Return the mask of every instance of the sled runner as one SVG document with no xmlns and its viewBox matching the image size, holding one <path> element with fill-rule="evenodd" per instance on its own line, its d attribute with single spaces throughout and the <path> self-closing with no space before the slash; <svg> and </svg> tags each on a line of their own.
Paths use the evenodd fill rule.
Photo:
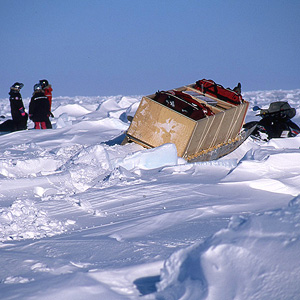
<svg viewBox="0 0 300 300">
<path fill-rule="evenodd" d="M 197 89 L 196 84 L 192 84 L 167 91 L 163 91 L 143 97 L 135 115 L 127 132 L 123 144 L 128 141 L 132 141 L 148 148 L 156 147 L 166 143 L 174 143 L 177 148 L 178 156 L 182 157 L 188 161 L 199 161 L 216 159 L 229 153 L 238 147 L 249 135 L 247 130 L 242 130 L 249 103 L 243 100 L 238 104 L 233 104 L 210 95 Z"/>
<path fill-rule="evenodd" d="M 217 145 L 217 146 L 212 149 L 204 150 L 200 153 L 194 158 L 191 156 L 188 161 L 190 162 L 209 161 L 218 159 L 230 153 L 236 149 L 252 134 L 256 127 L 255 124 L 252 126 L 250 126 L 242 129 L 236 137 L 236 138 L 226 143 Z"/>
</svg>

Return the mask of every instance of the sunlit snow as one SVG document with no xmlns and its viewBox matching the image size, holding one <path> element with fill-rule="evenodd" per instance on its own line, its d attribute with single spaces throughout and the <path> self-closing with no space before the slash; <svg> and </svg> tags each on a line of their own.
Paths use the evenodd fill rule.
<svg viewBox="0 0 300 300">
<path fill-rule="evenodd" d="M 244 299 L 298 299 L 300 292 L 300 137 L 259 142 L 250 138 L 234 152 L 216 161 L 189 164 L 177 156 L 176 145 L 170 144 L 147 150 L 134 143 L 120 145 L 130 124 L 126 116 L 133 116 L 141 100 L 142 96 L 112 96 L 108 97 L 53 97 L 53 130 L 33 130 L 33 123 L 29 122 L 29 130 L 0 135 L 0 299 L 109 299 L 209 300 Z M 294 122 L 300 125 L 300 90 L 247 92 L 242 95 L 251 103 L 246 121 L 259 120 L 251 109 L 255 104 L 265 108 L 273 101 L 287 101 L 298 110 Z M 2 121 L 10 118 L 9 99 L 0 99 Z M 29 97 L 23 102 L 28 110 Z"/>
</svg>

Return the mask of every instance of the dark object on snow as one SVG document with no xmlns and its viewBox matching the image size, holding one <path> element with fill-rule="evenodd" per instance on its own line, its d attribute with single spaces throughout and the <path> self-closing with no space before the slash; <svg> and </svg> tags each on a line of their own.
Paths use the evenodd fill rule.
<svg viewBox="0 0 300 300">
<path fill-rule="evenodd" d="M 132 122 L 133 118 L 133 116 L 128 115 L 127 118 L 128 121 L 131 122 Z"/>
<path fill-rule="evenodd" d="M 273 120 L 288 120 L 293 118 L 296 114 L 296 109 L 291 107 L 288 102 L 280 101 L 275 102 L 271 103 L 268 109 L 260 109 L 260 111 L 259 115 L 263 118 L 270 118 Z"/>
<path fill-rule="evenodd" d="M 31 120 L 35 123 L 35 129 L 43 129 L 52 128 L 48 126 L 50 122 L 51 125 L 49 118 L 50 114 L 50 105 L 47 97 L 42 89 L 42 88 L 41 84 L 36 84 L 34 87 L 34 92 L 29 105 L 29 116 Z"/>
<path fill-rule="evenodd" d="M 296 110 L 290 106 L 288 102 L 281 101 L 277 101 L 270 104 L 269 109 L 262 109 L 256 106 L 252 109 L 260 113 L 256 114 L 262 118 L 260 121 L 256 121 L 250 122 L 244 125 L 245 129 L 252 125 L 256 123 L 256 128 L 252 134 L 252 137 L 267 141 L 273 138 L 279 138 L 294 137 L 300 133 L 300 127 L 290 120 L 296 115 Z"/>
<path fill-rule="evenodd" d="M 0 124 L 0 132 L 13 132 L 14 130 L 14 124 L 13 120 L 6 120 L 6 121 Z"/>
<path fill-rule="evenodd" d="M 25 110 L 21 94 L 20 93 L 21 88 L 25 85 L 22 83 L 17 82 L 12 85 L 10 89 L 9 96 L 11 111 L 12 119 L 13 123 L 9 122 L 10 125 L 14 125 L 12 130 L 6 130 L 8 131 L 12 131 L 23 130 L 27 128 L 27 125 L 28 115 L 25 111 Z M 6 127 L 7 123 L 5 126 L 2 127 Z"/>
<path fill-rule="evenodd" d="M 47 97 L 50 105 L 50 113 L 49 117 L 51 117 L 53 118 L 54 116 L 51 111 L 52 103 L 52 91 L 53 91 L 52 87 L 46 79 L 41 79 L 43 80 L 39 80 L 39 82 L 41 85 L 46 97 Z M 49 118 L 48 119 L 46 122 L 46 127 L 49 129 L 53 128 Z"/>
</svg>

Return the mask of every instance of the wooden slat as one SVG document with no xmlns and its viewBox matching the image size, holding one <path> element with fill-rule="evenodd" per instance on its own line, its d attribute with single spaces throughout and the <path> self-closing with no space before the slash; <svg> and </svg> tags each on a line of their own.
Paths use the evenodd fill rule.
<svg viewBox="0 0 300 300">
<path fill-rule="evenodd" d="M 234 107 L 236 106 L 232 104 L 225 101 L 219 99 L 215 97 L 208 94 L 205 94 L 203 93 L 199 90 L 195 88 L 195 84 L 191 84 L 186 86 L 186 88 L 189 90 L 191 90 L 203 95 L 216 101 L 218 102 L 217 107 L 221 109 L 228 109 L 232 107 Z"/>
<path fill-rule="evenodd" d="M 157 147 L 166 143 L 174 143 L 177 147 L 178 155 L 182 156 L 185 151 L 191 135 L 197 122 L 151 99 L 144 96 L 137 111 L 128 130 L 128 134 L 138 140 L 153 147 Z"/>
</svg>

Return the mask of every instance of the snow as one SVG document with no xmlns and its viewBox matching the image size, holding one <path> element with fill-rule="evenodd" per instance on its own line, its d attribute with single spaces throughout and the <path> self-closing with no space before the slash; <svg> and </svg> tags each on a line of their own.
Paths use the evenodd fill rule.
<svg viewBox="0 0 300 300">
<path fill-rule="evenodd" d="M 141 96 L 118 96 L 105 97 L 53 97 L 53 130 L 32 130 L 33 124 L 29 122 L 29 130 L 0 135 L 0 299 L 157 299 L 161 300 L 238 299 L 298 299 L 300 290 L 300 137 L 259 142 L 250 138 L 234 152 L 219 160 L 210 162 L 187 163 L 178 157 L 175 145 L 167 144 L 148 150 L 134 143 L 120 145 L 129 126 L 127 115 L 133 116 L 141 100 Z M 300 90 L 248 91 L 243 96 L 254 106 L 267 107 L 271 101 L 287 100 L 297 111 L 294 121 L 300 124 Z M 10 118 L 9 99 L 0 99 L 2 121 Z M 257 120 L 253 111 L 249 110 L 246 121 Z M 28 108 L 29 97 L 23 102 Z"/>
</svg>

